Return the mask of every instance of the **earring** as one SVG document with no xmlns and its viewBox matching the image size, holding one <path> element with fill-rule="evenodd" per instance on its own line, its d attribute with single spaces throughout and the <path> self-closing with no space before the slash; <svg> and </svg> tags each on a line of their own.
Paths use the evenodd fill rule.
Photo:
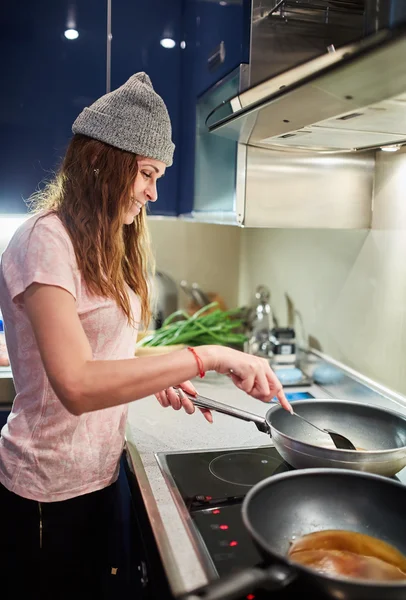
<svg viewBox="0 0 406 600">
<path fill-rule="evenodd" d="M 94 174 L 97 176 L 99 173 L 99 169 L 97 168 L 95 169 L 94 170 Z"/>
</svg>

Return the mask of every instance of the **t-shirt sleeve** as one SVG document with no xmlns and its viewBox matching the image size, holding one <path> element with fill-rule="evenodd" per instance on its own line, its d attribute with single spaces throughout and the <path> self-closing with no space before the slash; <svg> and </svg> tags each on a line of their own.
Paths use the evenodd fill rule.
<svg viewBox="0 0 406 600">
<path fill-rule="evenodd" d="M 72 246 L 68 234 L 61 230 L 61 226 L 52 221 L 44 222 L 40 218 L 28 232 L 14 246 L 10 254 L 7 269 L 7 284 L 13 301 L 33 283 L 38 283 L 60 287 L 68 291 L 76 300 L 77 294 L 77 267 Z"/>
</svg>

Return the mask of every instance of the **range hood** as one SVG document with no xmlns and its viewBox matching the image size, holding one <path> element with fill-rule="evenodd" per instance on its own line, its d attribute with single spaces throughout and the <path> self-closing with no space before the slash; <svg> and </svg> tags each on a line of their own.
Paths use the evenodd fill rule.
<svg viewBox="0 0 406 600">
<path fill-rule="evenodd" d="M 283 151 L 350 152 L 406 143 L 406 26 L 403 24 L 397 28 L 381 30 L 356 43 L 347 45 L 296 67 L 235 95 L 212 111 L 205 121 L 209 131 L 247 145 Z"/>
</svg>

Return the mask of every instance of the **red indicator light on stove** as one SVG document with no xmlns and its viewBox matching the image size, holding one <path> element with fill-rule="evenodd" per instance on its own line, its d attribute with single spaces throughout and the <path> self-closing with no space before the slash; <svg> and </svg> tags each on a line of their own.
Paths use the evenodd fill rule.
<svg viewBox="0 0 406 600">
<path fill-rule="evenodd" d="M 251 594 L 249 594 L 246 596 L 246 600 L 255 600 L 255 595 Z"/>
<path fill-rule="evenodd" d="M 223 524 L 218 527 L 222 530 L 228 530 L 229 526 L 225 524 Z"/>
<path fill-rule="evenodd" d="M 212 514 L 220 514 L 220 510 L 218 509 L 214 510 L 213 509 Z"/>
<path fill-rule="evenodd" d="M 230 547 L 234 547 L 238 545 L 238 542 L 234 540 L 230 542 L 229 545 Z"/>
</svg>

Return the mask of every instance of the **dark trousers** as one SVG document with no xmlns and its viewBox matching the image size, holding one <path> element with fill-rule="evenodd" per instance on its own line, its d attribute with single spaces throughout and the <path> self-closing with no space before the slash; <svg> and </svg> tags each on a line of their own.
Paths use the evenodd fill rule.
<svg viewBox="0 0 406 600">
<path fill-rule="evenodd" d="M 123 507 L 128 499 L 123 497 L 123 482 L 119 480 L 105 489 L 61 502 L 41 503 L 23 498 L 10 492 L 0 484 L 0 504 L 2 520 L 0 550 L 1 554 L 0 567 L 2 574 L 0 580 L 2 598 L 14 598 L 19 592 L 29 594 L 30 598 L 61 600 L 68 599 L 108 599 L 124 592 L 129 581 L 129 547 L 130 539 L 124 537 Z"/>
</svg>

